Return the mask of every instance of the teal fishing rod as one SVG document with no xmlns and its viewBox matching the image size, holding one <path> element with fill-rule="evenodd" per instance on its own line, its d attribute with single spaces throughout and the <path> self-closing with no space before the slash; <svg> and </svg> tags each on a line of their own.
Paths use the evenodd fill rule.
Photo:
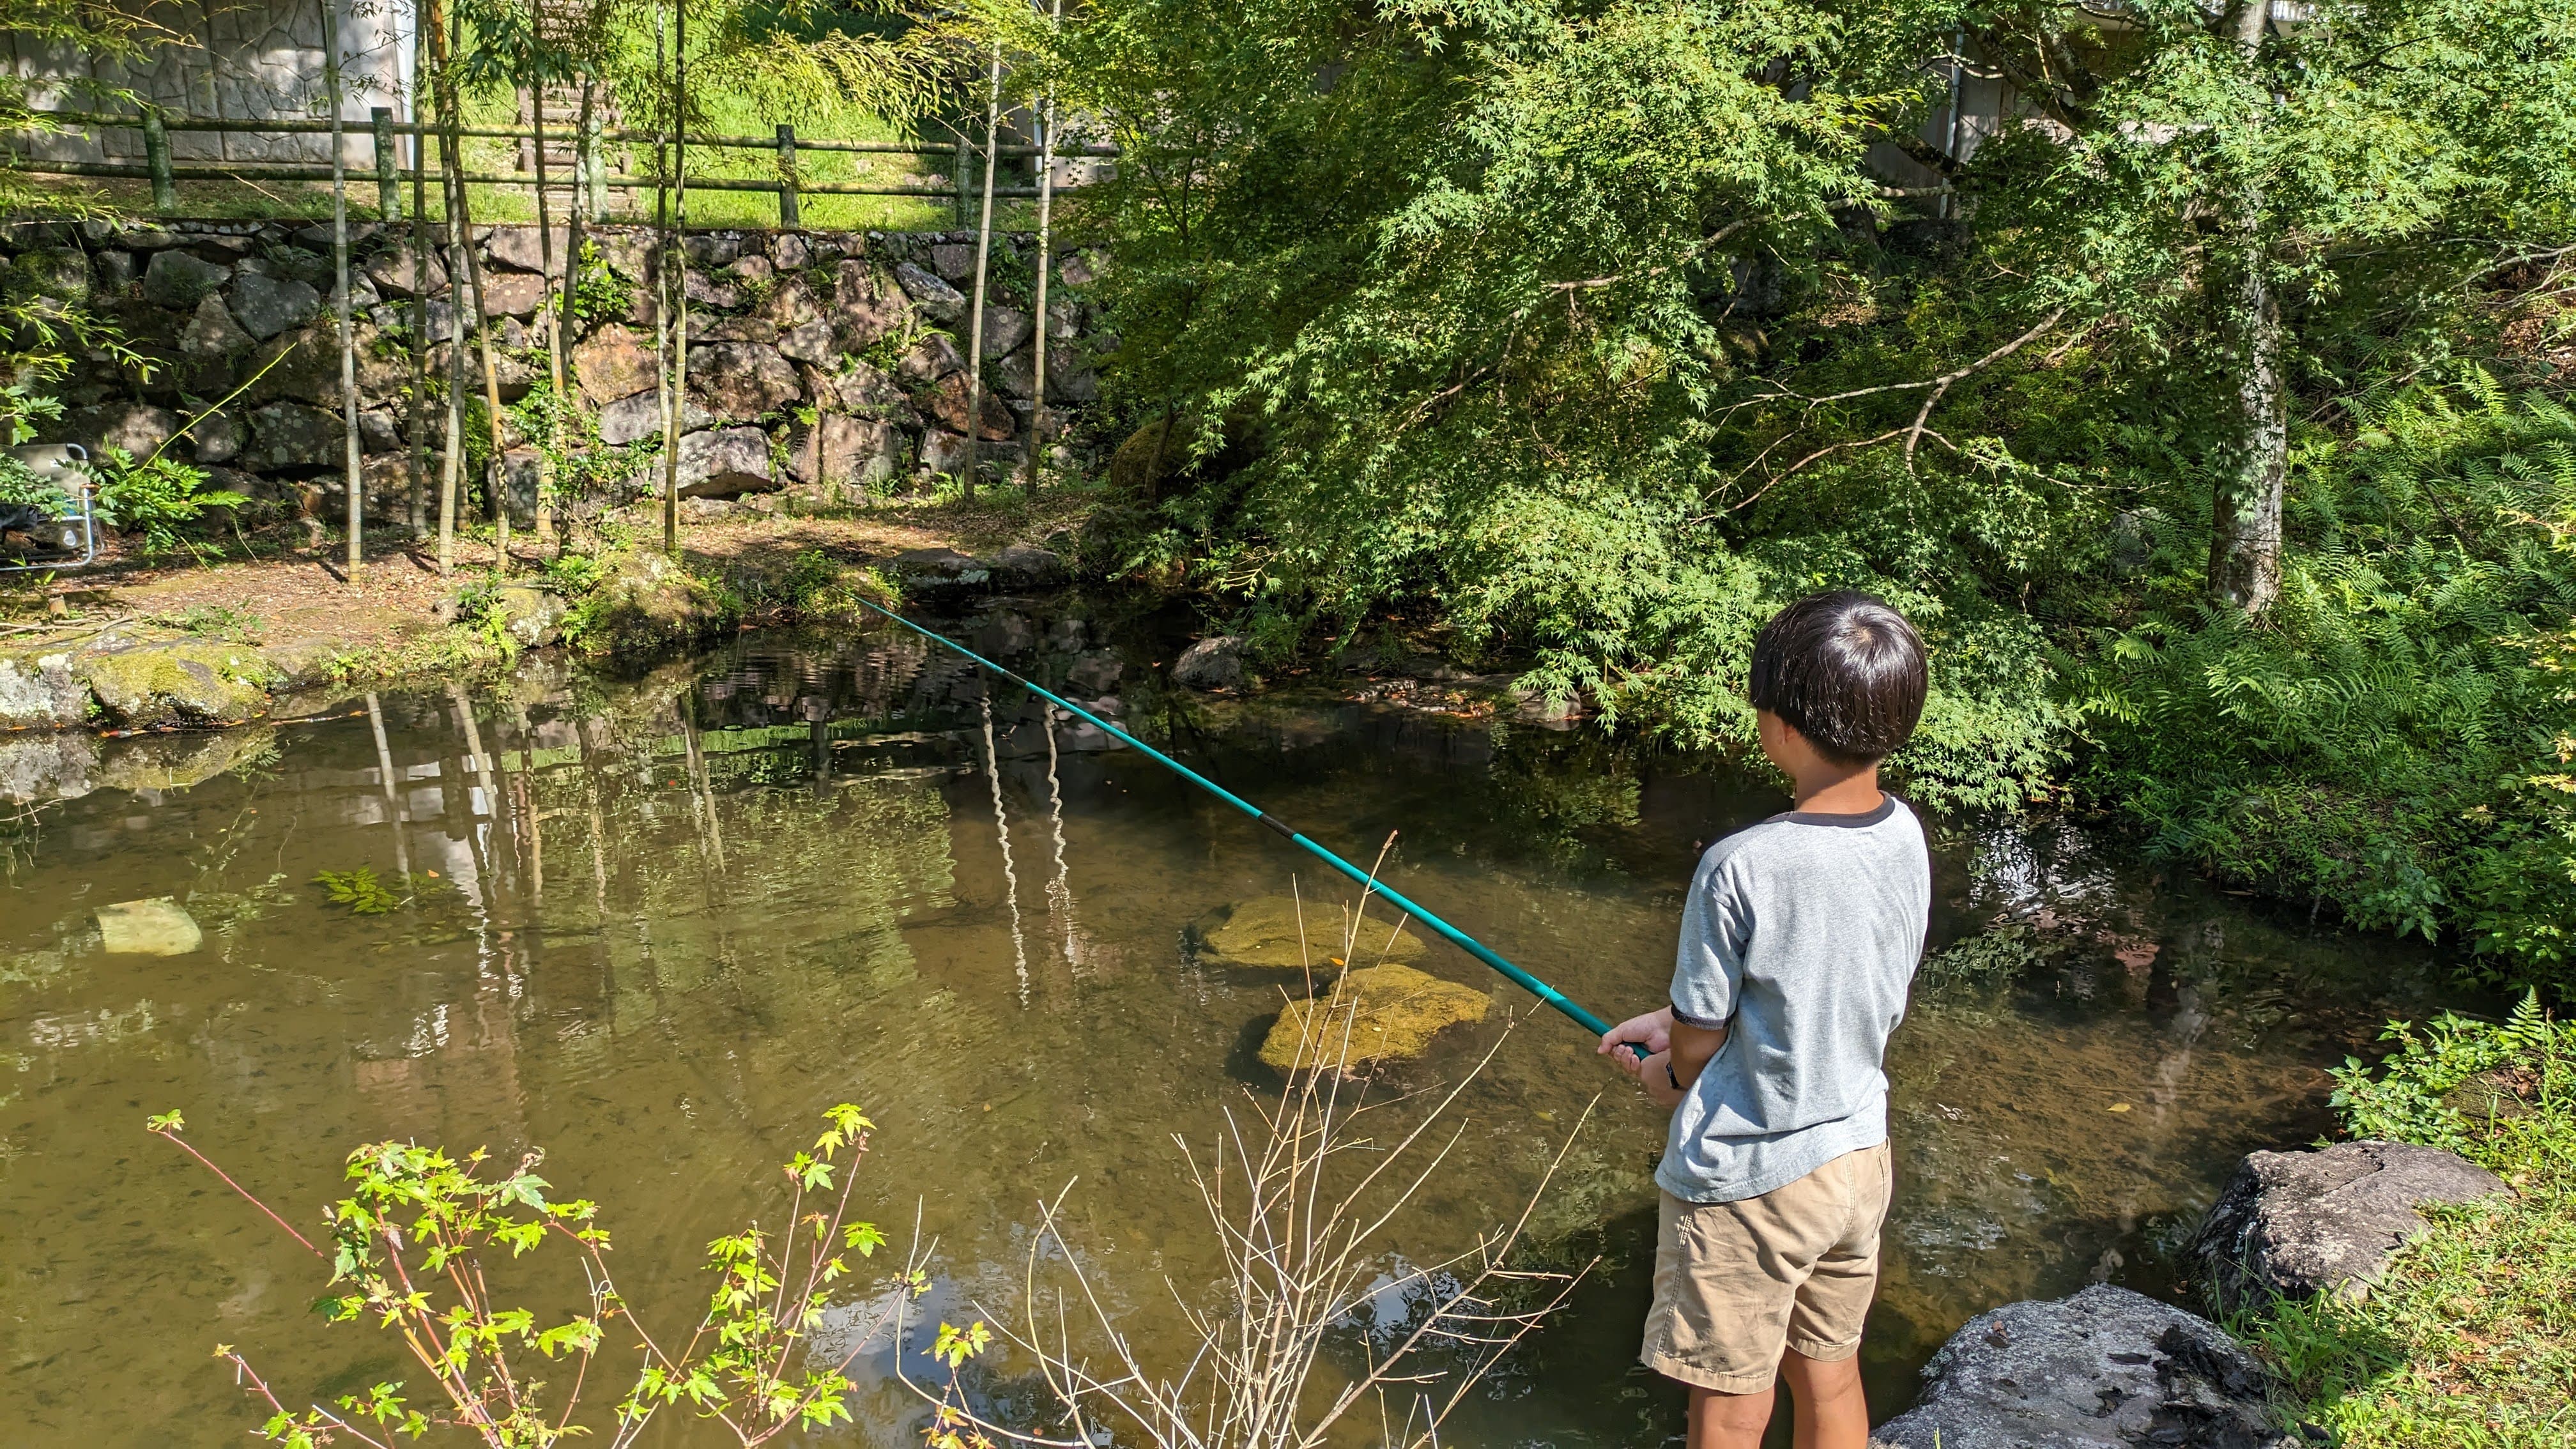
<svg viewBox="0 0 2576 1449">
<path fill-rule="evenodd" d="M 1187 779 L 1386 900 L 1584 1028 L 1596 1038 L 1608 1034 L 1609 1025 L 1558 990 L 1296 829 L 1105 719 L 950 639 L 882 606 L 861 599 L 869 609 L 1015 683 L 1088 722 Z M 1626 1044 L 1640 1058 L 1648 1055 L 1640 1044 Z"/>
</svg>

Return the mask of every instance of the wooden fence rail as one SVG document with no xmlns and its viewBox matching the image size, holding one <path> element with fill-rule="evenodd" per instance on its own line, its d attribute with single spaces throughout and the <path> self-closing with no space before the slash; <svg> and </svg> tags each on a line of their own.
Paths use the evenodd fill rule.
<svg viewBox="0 0 2576 1449">
<path fill-rule="evenodd" d="M 690 147 L 775 153 L 778 179 L 685 177 L 688 189 L 776 193 L 782 227 L 800 226 L 800 195 L 916 196 L 948 199 L 961 219 L 968 210 L 970 157 L 980 152 L 962 135 L 953 143 L 805 139 L 782 123 L 771 137 L 691 136 Z M 175 131 L 273 136 L 333 134 L 330 120 L 236 120 L 188 117 L 150 110 L 134 115 L 41 110 L 35 113 L 52 124 L 140 130 L 144 143 L 144 163 L 49 161 L 13 156 L 4 164 L 25 174 L 150 180 L 156 213 L 177 211 L 177 181 L 329 181 L 333 170 L 329 163 L 175 163 L 167 139 Z M 804 152 L 952 157 L 952 173 L 946 186 L 896 185 L 805 181 L 797 175 L 797 157 Z M 598 169 L 598 151 L 603 143 L 637 144 L 658 148 L 674 143 L 669 133 L 595 126 L 575 140 L 580 160 L 568 185 L 588 200 L 592 220 L 606 220 L 605 192 L 675 186 L 683 178 L 605 174 Z M 389 221 L 401 217 L 400 186 L 421 173 L 396 162 L 394 138 L 411 138 L 415 164 L 425 148 L 416 143 L 449 134 L 438 125 L 398 121 L 386 107 L 371 112 L 380 215 Z M 1075 145 L 1050 148 L 1044 154 L 1064 159 L 1115 158 L 1119 148 L 1106 145 Z M 534 177 L 513 173 L 465 172 L 467 185 L 534 185 Z M 459 138 L 526 140 L 523 129 L 458 127 Z M 1042 147 L 999 144 L 991 149 L 995 159 L 1038 159 Z M 996 197 L 1034 198 L 1041 188 L 1034 184 L 995 187 Z"/>
</svg>

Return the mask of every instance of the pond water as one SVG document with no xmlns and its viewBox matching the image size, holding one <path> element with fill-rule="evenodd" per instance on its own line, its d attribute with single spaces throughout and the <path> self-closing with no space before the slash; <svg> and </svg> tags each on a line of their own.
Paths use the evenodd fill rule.
<svg viewBox="0 0 2576 1449">
<path fill-rule="evenodd" d="M 1170 1291 L 1205 1292 L 1214 1254 L 1175 1136 L 1208 1143 L 1226 1104 L 1279 1085 L 1254 1052 L 1294 980 L 1194 961 L 1183 928 L 1217 904 L 1296 889 L 1328 907 L 1351 893 L 1264 831 L 1094 731 L 1044 719 L 1020 691 L 892 631 L 764 635 L 632 678 L 532 666 L 506 685 L 389 691 L 367 712 L 254 732 L 75 749 L 18 782 L 0 904 L 0 1402 L 11 1444 L 230 1444 L 258 1418 L 210 1347 L 229 1342 L 307 1396 L 405 1373 L 375 1330 L 315 1320 L 316 1264 L 178 1151 L 142 1131 L 146 1113 L 183 1108 L 192 1140 L 301 1223 L 336 1193 L 346 1152 L 390 1135 L 514 1156 L 539 1145 L 556 1192 L 602 1203 L 627 1292 L 669 1322 L 702 1304 L 705 1241 L 774 1206 L 768 1184 L 832 1102 L 858 1101 L 880 1125 L 857 1194 L 897 1241 L 935 1237 L 928 1313 L 959 1316 L 1016 1288 L 1037 1199 L 1071 1186 L 1067 1227 L 1150 1358 L 1179 1350 Z M 2106 1280 L 2170 1294 L 2170 1254 L 2242 1151 L 2311 1139 L 2326 1127 L 2324 1066 L 2367 1044 L 2386 1015 L 2428 1010 L 2436 977 L 2423 951 L 2331 932 L 2133 864 L 2072 825 L 1939 830 L 1935 942 L 1984 941 L 1924 984 L 1890 1054 L 1899 1185 L 1865 1363 L 1876 1414 L 1906 1406 L 1921 1362 L 1963 1320 L 1993 1305 Z M 1170 620 L 1088 618 L 1059 602 L 991 605 L 950 621 L 962 635 L 1085 698 L 1112 693 L 1135 726 L 1319 839 L 1365 861 L 1395 831 L 1387 879 L 1612 1020 L 1661 1001 L 1682 890 L 1705 842 L 1786 805 L 1776 784 L 1723 762 L 1658 755 L 1580 733 L 1290 692 L 1238 703 L 1165 695 L 1152 683 L 1173 649 Z M 1544 1256 L 1601 1266 L 1451 1422 L 1453 1445 L 1645 1445 L 1680 1432 L 1680 1396 L 1632 1362 L 1647 1290 L 1661 1117 L 1545 1012 L 1515 1025 L 1454 1109 L 1468 1130 L 1390 1242 L 1422 1260 L 1512 1216 L 1593 1096 L 1602 1101 L 1534 1219 Z M 1528 1003 L 1461 953 L 1435 947 L 1422 964 L 1507 1006 L 1390 1074 L 1396 1088 L 1457 1078 Z M 104 952 L 98 906 L 174 895 L 205 930 L 200 950 L 164 957 Z M 913 1444 L 923 1412 L 875 1352 L 840 1443 Z M 424 882 L 413 905 L 367 916 L 328 900 L 315 875 L 363 867 Z M 674 1419 L 660 1442 L 709 1442 Z"/>
</svg>

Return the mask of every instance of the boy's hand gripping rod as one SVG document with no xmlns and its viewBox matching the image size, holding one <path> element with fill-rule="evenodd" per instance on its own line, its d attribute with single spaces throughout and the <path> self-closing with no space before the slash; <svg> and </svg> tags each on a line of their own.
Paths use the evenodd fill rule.
<svg viewBox="0 0 2576 1449">
<path fill-rule="evenodd" d="M 1162 764 L 1396 906 L 1598 1037 L 1607 1036 L 1610 1026 L 1559 991 L 1292 827 L 1105 719 L 1037 685 L 1017 673 L 878 604 L 862 599 L 864 606 L 1044 698 Z M 1638 1043 L 1624 1043 L 1639 1059 L 1648 1055 Z"/>
</svg>

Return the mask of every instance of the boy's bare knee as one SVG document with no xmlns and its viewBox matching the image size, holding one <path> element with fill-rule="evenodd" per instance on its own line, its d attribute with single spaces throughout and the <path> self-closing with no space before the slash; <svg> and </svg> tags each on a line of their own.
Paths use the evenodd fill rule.
<svg viewBox="0 0 2576 1449">
<path fill-rule="evenodd" d="M 1857 1354 L 1832 1360 L 1810 1358 L 1792 1349 L 1784 1353 L 1779 1374 L 1797 1400 L 1810 1405 L 1828 1404 L 1862 1393 L 1863 1387 Z"/>
<path fill-rule="evenodd" d="M 1693 1423 L 1721 1433 L 1732 1439 L 1744 1436 L 1757 1437 L 1766 1430 L 1773 1415 L 1774 1399 L 1771 1389 L 1749 1394 L 1733 1394 L 1692 1386 L 1690 1390 L 1690 1416 Z"/>
</svg>

